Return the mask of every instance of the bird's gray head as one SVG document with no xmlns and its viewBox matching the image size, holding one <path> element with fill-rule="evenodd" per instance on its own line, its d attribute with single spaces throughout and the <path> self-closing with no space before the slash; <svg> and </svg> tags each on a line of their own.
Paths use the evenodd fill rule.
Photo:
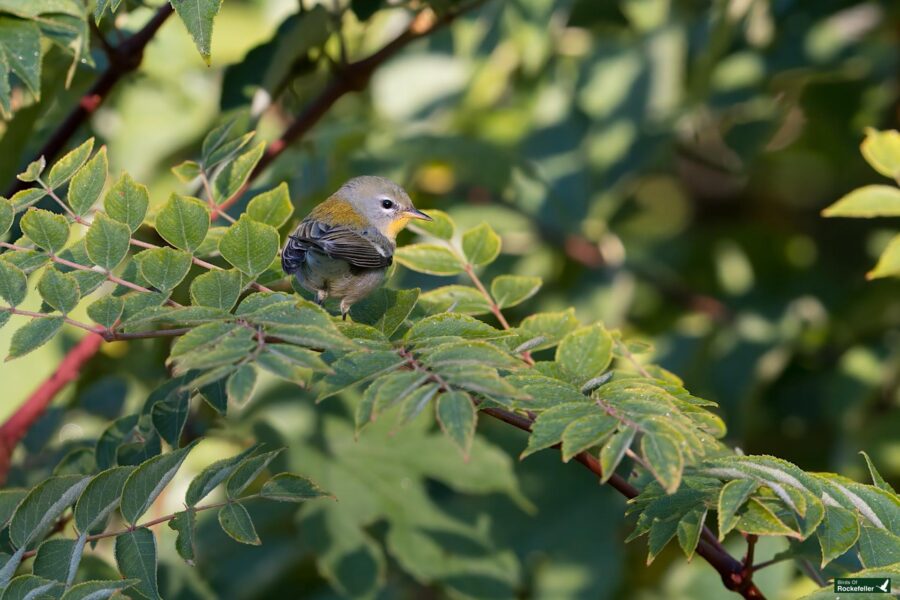
<svg viewBox="0 0 900 600">
<path fill-rule="evenodd" d="M 429 216 L 415 208 L 409 196 L 403 188 L 391 180 L 377 176 L 361 176 L 348 180 L 334 195 L 349 202 L 357 213 L 364 217 L 366 222 L 377 228 L 385 236 L 394 239 L 399 231 L 412 219 L 433 220 Z"/>
</svg>

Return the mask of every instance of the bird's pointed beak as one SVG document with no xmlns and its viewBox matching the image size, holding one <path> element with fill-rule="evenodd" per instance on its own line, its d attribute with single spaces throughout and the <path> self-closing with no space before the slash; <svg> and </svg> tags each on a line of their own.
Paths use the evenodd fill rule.
<svg viewBox="0 0 900 600">
<path fill-rule="evenodd" d="M 413 207 L 405 211 L 409 217 L 415 219 L 419 219 L 427 221 L 433 221 L 433 218 L 421 211 Z"/>
</svg>

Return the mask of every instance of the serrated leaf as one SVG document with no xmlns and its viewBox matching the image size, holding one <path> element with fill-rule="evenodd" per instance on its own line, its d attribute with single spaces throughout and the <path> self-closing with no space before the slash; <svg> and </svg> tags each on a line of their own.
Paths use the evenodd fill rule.
<svg viewBox="0 0 900 600">
<path fill-rule="evenodd" d="M 105 185 L 108 173 L 108 163 L 106 147 L 104 145 L 94 156 L 75 172 L 68 187 L 67 200 L 74 213 L 80 216 L 85 215 L 98 199 Z"/>
<path fill-rule="evenodd" d="M 272 263 L 278 253 L 279 239 L 278 232 L 271 226 L 256 222 L 248 216 L 242 215 L 238 222 L 232 225 L 219 242 L 219 250 L 222 256 L 231 264 L 247 275 L 254 277 L 266 270 Z"/>
<path fill-rule="evenodd" d="M 825 517 L 821 526 L 816 533 L 822 553 L 822 561 L 821 565 L 823 568 L 830 562 L 847 552 L 856 542 L 860 535 L 860 527 L 858 519 L 854 513 L 841 507 L 833 506 L 825 504 Z"/>
<path fill-rule="evenodd" d="M 255 196 L 249 203 L 246 211 L 250 218 L 278 229 L 289 220 L 294 211 L 294 207 L 290 199 L 287 183 L 282 183 L 273 189 Z"/>
<path fill-rule="evenodd" d="M 115 594 L 119 591 L 136 584 L 139 580 L 131 579 L 118 579 L 120 580 L 96 581 L 89 581 L 81 583 L 70 588 L 63 594 L 61 600 L 104 600 Z"/>
<path fill-rule="evenodd" d="M 322 359 L 322 353 L 288 344 L 267 343 L 265 349 L 267 353 L 275 354 L 299 367 L 320 372 L 332 373 L 333 371 L 329 365 Z"/>
<path fill-rule="evenodd" d="M 103 213 L 97 213 L 85 237 L 85 247 L 88 255 L 93 263 L 108 271 L 114 269 L 125 257 L 130 246 L 131 232 L 128 226 L 108 217 Z"/>
<path fill-rule="evenodd" d="M 190 183 L 202 175 L 202 167 L 198 162 L 191 160 L 187 160 L 171 168 L 172 173 L 183 183 Z"/>
<path fill-rule="evenodd" d="M 892 566 L 900 566 L 900 536 L 880 528 L 863 525 L 860 530 L 858 542 L 859 558 L 863 565 L 869 569 Z"/>
<path fill-rule="evenodd" d="M 54 254 L 59 253 L 67 243 L 69 236 L 69 224 L 64 216 L 41 209 L 29 208 L 21 219 L 20 224 L 23 233 L 39 247 Z"/>
<path fill-rule="evenodd" d="M 669 542 L 677 533 L 679 519 L 673 518 L 667 519 L 657 519 L 653 522 L 649 531 L 648 540 L 648 550 L 647 565 L 650 565 Z"/>
<path fill-rule="evenodd" d="M 740 518 L 738 512 L 744 505 L 759 485 L 754 479 L 736 479 L 725 483 L 719 494 L 717 507 L 719 539 L 724 540 L 726 534 L 737 525 Z"/>
<path fill-rule="evenodd" d="M 82 144 L 69 152 L 62 157 L 51 167 L 47 180 L 47 185 L 53 189 L 57 188 L 70 179 L 76 172 L 88 159 L 93 149 L 94 141 L 93 137 L 87 140 Z"/>
<path fill-rule="evenodd" d="M 417 221 L 413 226 L 414 230 L 419 230 L 431 236 L 448 241 L 453 238 L 455 231 L 455 225 L 451 217 L 444 211 L 433 209 L 423 211 L 432 218 L 432 221 Z"/>
<path fill-rule="evenodd" d="M 853 217 L 862 218 L 900 216 L 900 188 L 886 185 L 867 185 L 852 191 L 821 212 L 824 217 Z"/>
<path fill-rule="evenodd" d="M 575 420 L 595 413 L 599 413 L 600 409 L 592 402 L 586 401 L 582 402 L 572 402 L 556 406 L 539 414 L 532 427 L 532 432 L 529 437 L 527 446 L 520 456 L 520 460 L 538 451 L 551 447 L 561 442 L 563 431 Z"/>
<path fill-rule="evenodd" d="M 196 442 L 185 447 L 153 458 L 143 463 L 132 472 L 124 484 L 121 502 L 121 514 L 129 524 L 135 525 L 137 521 L 149 508 L 164 488 L 171 480 Z"/>
<path fill-rule="evenodd" d="M 11 227 L 15 216 L 15 211 L 11 201 L 0 196 L 0 236 L 5 235 Z"/>
<path fill-rule="evenodd" d="M 225 483 L 226 494 L 229 499 L 236 499 L 251 484 L 252 484 L 267 467 L 271 461 L 281 453 L 281 449 L 269 452 L 244 458 L 228 476 Z"/>
<path fill-rule="evenodd" d="M 9 527 L 9 538 L 16 549 L 24 548 L 45 534 L 47 530 L 66 509 L 73 504 L 88 484 L 89 478 L 78 475 L 50 477 L 34 487 L 20 503 L 12 517 Z"/>
<path fill-rule="evenodd" d="M 170 0 L 177 14 L 184 24 L 194 43 L 206 63 L 210 64 L 213 21 L 219 10 L 222 0 Z"/>
<path fill-rule="evenodd" d="M 438 398 L 436 406 L 436 415 L 441 428 L 444 432 L 462 452 L 464 458 L 468 459 L 477 423 L 477 413 L 471 398 L 466 392 L 451 391 L 441 394 Z"/>
<path fill-rule="evenodd" d="M 38 284 L 38 290 L 42 298 L 48 305 L 62 313 L 66 314 L 76 307 L 80 299 L 80 294 L 77 282 L 72 275 L 62 273 L 51 267 L 46 269 Z"/>
<path fill-rule="evenodd" d="M 465 232 L 462 237 L 462 248 L 467 261 L 471 264 L 477 266 L 488 264 L 494 261 L 500 253 L 501 245 L 501 240 L 491 226 L 486 223 L 483 223 Z"/>
<path fill-rule="evenodd" d="M 887 482 L 883 478 L 866 452 L 860 450 L 860 453 L 865 459 L 873 484 L 877 487 L 894 495 L 895 492 L 892 486 Z"/>
<path fill-rule="evenodd" d="M 261 541 L 256 531 L 251 518 L 247 510 L 239 503 L 236 502 L 228 504 L 221 509 L 218 514 L 218 520 L 220 525 L 225 533 L 238 542 L 251 545 L 260 545 Z"/>
<path fill-rule="evenodd" d="M 229 401 L 240 407 L 247 403 L 251 397 L 256 384 L 257 376 L 256 369 L 250 365 L 243 365 L 236 370 L 228 379 L 226 386 L 226 391 Z"/>
<path fill-rule="evenodd" d="M 59 583 L 66 583 L 73 561 L 76 568 L 80 562 L 80 557 L 73 556 L 76 549 L 80 552 L 83 548 L 78 548 L 77 541 L 73 539 L 58 539 L 46 539 L 38 548 L 32 569 L 33 574 Z M 9 587 L 2 598 L 9 594 Z M 11 586 L 15 579 L 9 584 Z"/>
<path fill-rule="evenodd" d="M 506 403 L 507 399 L 530 400 L 529 396 L 505 380 L 494 368 L 483 365 L 448 365 L 441 368 L 440 375 L 455 388 L 463 389 L 490 397 L 495 402 Z"/>
<path fill-rule="evenodd" d="M 217 461 L 209 465 L 193 478 L 185 495 L 185 501 L 188 506 L 193 507 L 220 484 L 230 477 L 245 460 L 257 451 L 258 446 L 253 446 L 234 456 Z"/>
<path fill-rule="evenodd" d="M 656 480 L 663 486 L 667 493 L 674 493 L 679 487 L 684 466 L 684 459 L 680 449 L 678 441 L 667 435 L 656 432 L 645 434 L 641 440 L 641 448 L 642 454 Z"/>
<path fill-rule="evenodd" d="M 419 415 L 432 400 L 440 389 L 439 385 L 435 383 L 426 383 L 405 397 L 400 403 L 397 421 L 399 425 L 405 424 Z M 357 420 L 358 428 L 359 431 L 359 420 Z"/>
<path fill-rule="evenodd" d="M 14 18 L 5 16 L 0 19 L 0 47 L 5 47 L 11 50 L 4 53 L 8 69 L 14 73 L 25 85 L 36 101 L 40 101 L 40 87 L 42 58 L 41 37 L 41 30 L 34 21 Z"/>
<path fill-rule="evenodd" d="M 601 483 L 605 483 L 615 472 L 615 470 L 630 447 L 636 433 L 635 429 L 631 427 L 627 427 L 610 437 L 601 449 L 599 457 L 602 471 Z"/>
<path fill-rule="evenodd" d="M 10 306 L 14 307 L 23 302 L 27 294 L 27 279 L 25 274 L 22 270 L 5 260 L 0 260 L 0 298 L 4 299 Z"/>
<path fill-rule="evenodd" d="M 586 381 L 603 373 L 611 363 L 613 341 L 612 337 L 600 323 L 580 328 L 566 335 L 559 344 L 556 353 L 556 362 L 567 371 L 577 377 L 581 381 Z"/>
<path fill-rule="evenodd" d="M 37 598 L 52 598 L 58 595 L 62 590 L 54 590 L 54 588 L 62 588 L 60 582 L 35 575 L 30 575 L 26 574 L 13 578 L 5 588 L 2 596 L 3 600 L 33 600 Z"/>
<path fill-rule="evenodd" d="M 46 166 L 46 160 L 44 156 L 40 156 L 39 158 L 31 162 L 24 171 L 16 176 L 19 181 L 30 183 L 36 181 L 42 174 Z"/>
<path fill-rule="evenodd" d="M 211 307 L 229 311 L 233 308 L 239 297 L 242 289 L 242 274 L 236 270 L 215 270 L 200 275 L 192 281 L 190 289 L 191 300 L 194 305 Z"/>
<path fill-rule="evenodd" d="M 420 371 L 408 370 L 401 370 L 389 373 L 379 379 L 378 390 L 375 395 L 375 402 L 372 412 L 372 418 L 394 406 L 425 383 L 429 375 Z"/>
<path fill-rule="evenodd" d="M 707 513 L 706 507 L 699 510 L 690 511 L 679 520 L 677 528 L 677 537 L 679 544 L 688 560 L 692 558 L 699 541 Z"/>
<path fill-rule="evenodd" d="M 448 285 L 420 294 L 419 305 L 424 307 L 429 314 L 444 312 L 453 312 L 471 315 L 486 314 L 490 312 L 490 307 L 484 296 L 474 287 L 461 285 Z"/>
<path fill-rule="evenodd" d="M 6 360 L 22 357 L 46 343 L 58 333 L 64 322 L 64 316 L 43 318 L 35 318 L 15 332 L 10 343 L 9 352 Z"/>
<path fill-rule="evenodd" d="M 331 496 L 309 479 L 292 473 L 281 473 L 274 476 L 261 487 L 260 497 L 272 500 L 286 502 L 298 502 Z"/>
<path fill-rule="evenodd" d="M 9 200 L 16 212 L 24 210 L 32 206 L 48 195 L 47 191 L 42 188 L 28 188 L 15 193 Z"/>
<path fill-rule="evenodd" d="M 406 290 L 391 290 L 384 288 L 380 288 L 361 301 L 353 305 L 351 309 L 351 316 L 355 322 L 371 325 L 389 337 L 399 328 L 400 328 L 415 308 L 420 292 L 418 288 Z"/>
<path fill-rule="evenodd" d="M 436 275 L 454 275 L 462 272 L 464 267 L 459 258 L 448 248 L 441 245 L 421 243 L 402 246 L 395 251 L 394 258 L 398 263 L 414 271 Z"/>
<path fill-rule="evenodd" d="M 893 130 L 880 131 L 867 127 L 866 136 L 860 147 L 861 153 L 870 166 L 882 175 L 895 179 L 900 178 L 900 132 Z"/>
<path fill-rule="evenodd" d="M 449 365 L 481 365 L 498 369 L 511 370 L 522 368 L 524 364 L 521 360 L 493 345 L 483 341 L 471 340 L 472 341 L 454 342 L 439 345 L 428 349 L 422 355 L 422 361 L 432 369 L 438 370 Z"/>
<path fill-rule="evenodd" d="M 135 256 L 142 277 L 156 289 L 167 292 L 173 289 L 182 281 L 189 271 L 192 263 L 192 258 L 189 253 L 169 247 L 162 247 L 143 251 Z"/>
<path fill-rule="evenodd" d="M 740 517 L 737 527 L 741 532 L 757 535 L 784 536 L 799 538 L 799 534 L 793 530 L 780 520 L 770 508 L 755 498 L 751 498 L 747 504 L 747 508 Z"/>
<path fill-rule="evenodd" d="M 121 493 L 126 480 L 134 469 L 132 466 L 125 467 L 112 467 L 94 476 L 87 485 L 78 499 L 74 512 L 75 522 L 79 532 L 86 533 L 91 531 L 104 523 L 113 510 L 119 505 Z"/>
<path fill-rule="evenodd" d="M 880 256 L 876 266 L 865 275 L 869 280 L 900 275 L 900 234 L 896 234 L 890 241 Z"/>
<path fill-rule="evenodd" d="M 28 494 L 29 490 L 23 489 L 6 489 L 0 491 L 0 529 L 6 528 L 16 509 L 23 498 Z"/>
<path fill-rule="evenodd" d="M 264 154 L 266 143 L 260 141 L 257 145 L 238 156 L 233 160 L 226 163 L 212 183 L 213 198 L 217 204 L 222 204 L 239 191 L 248 180 L 251 173 Z"/>
<path fill-rule="evenodd" d="M 191 253 L 198 248 L 206 236 L 210 224 L 209 210 L 199 199 L 172 194 L 156 216 L 156 228 L 161 237 L 174 246 Z"/>
<path fill-rule="evenodd" d="M 424 318 L 415 323 L 405 335 L 405 340 L 413 342 L 423 342 L 432 338 L 459 337 L 469 339 L 486 339 L 506 337 L 508 333 L 496 329 L 485 323 L 466 315 L 451 313 L 443 313 Z"/>
<path fill-rule="evenodd" d="M 352 386 L 374 378 L 382 374 L 395 370 L 407 361 L 392 350 L 386 351 L 362 351 L 349 353 L 334 363 L 332 367 L 335 372 L 323 379 L 321 391 L 317 399 L 319 401 L 336 394 Z"/>
<path fill-rule="evenodd" d="M 179 344 L 181 340 L 174 345 L 170 359 L 170 363 L 174 365 L 173 371 L 177 376 L 191 370 L 201 370 L 227 367 L 226 371 L 221 372 L 220 377 L 226 377 L 235 368 L 234 363 L 246 357 L 258 344 L 254 331 L 236 324 L 231 324 L 232 329 L 225 335 L 215 341 L 201 346 L 197 350 L 187 351 Z M 189 335 L 202 328 L 218 324 L 213 322 L 192 330 Z M 197 387 L 203 387 L 196 380 L 191 384 Z M 202 380 L 203 376 L 196 379 Z"/>
<path fill-rule="evenodd" d="M 556 346 L 564 337 L 578 329 L 580 324 L 575 316 L 574 309 L 552 313 L 540 313 L 530 316 L 523 320 L 518 329 L 522 339 L 544 338 L 542 342 L 531 350 L 540 350 Z"/>
<path fill-rule="evenodd" d="M 491 284 L 491 294 L 495 301 L 501 309 L 515 306 L 523 302 L 537 293 L 542 285 L 542 281 L 540 277 L 535 277 L 512 275 L 500 275 L 493 280 Z"/>
<path fill-rule="evenodd" d="M 566 427 L 561 436 L 563 462 L 567 462 L 576 455 L 594 446 L 601 444 L 616 428 L 620 424 L 617 419 L 605 413 L 600 412 L 582 417 L 574 420 Z"/>
<path fill-rule="evenodd" d="M 180 557 L 186 561 L 189 565 L 193 565 L 195 557 L 194 540 L 194 536 L 196 525 L 196 511 L 188 510 L 179 512 L 173 519 L 168 522 L 168 527 L 177 532 L 175 547 Z"/>
<path fill-rule="evenodd" d="M 115 543 L 115 557 L 120 572 L 124 577 L 140 580 L 131 587 L 142 596 L 151 600 L 159 600 L 159 596 L 157 580 L 157 559 L 156 538 L 148 528 L 139 528 L 117 535 Z"/>
<path fill-rule="evenodd" d="M 153 404 L 151 411 L 151 417 L 154 427 L 160 436 L 172 447 L 179 447 L 181 435 L 185 426 L 190 408 L 189 398 L 183 398 L 176 395 L 175 397 Z"/>
<path fill-rule="evenodd" d="M 123 311 L 124 301 L 119 297 L 110 295 L 106 295 L 98 299 L 87 307 L 88 316 L 94 321 L 106 329 L 110 329 L 114 326 L 121 316 Z"/>
<path fill-rule="evenodd" d="M 147 212 L 149 204 L 149 192 L 147 187 L 134 181 L 130 175 L 124 173 L 109 190 L 104 199 L 104 207 L 109 217 L 127 225 L 132 232 L 136 231 L 142 224 Z"/>
</svg>

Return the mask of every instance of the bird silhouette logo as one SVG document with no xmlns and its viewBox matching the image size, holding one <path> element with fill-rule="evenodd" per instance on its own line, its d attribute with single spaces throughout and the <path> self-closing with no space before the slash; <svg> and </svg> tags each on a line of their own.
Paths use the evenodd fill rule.
<svg viewBox="0 0 900 600">
<path fill-rule="evenodd" d="M 886 593 L 890 591 L 890 585 L 891 581 L 890 579 L 886 579 L 882 585 L 878 586 L 876 586 L 880 591 Z"/>
</svg>

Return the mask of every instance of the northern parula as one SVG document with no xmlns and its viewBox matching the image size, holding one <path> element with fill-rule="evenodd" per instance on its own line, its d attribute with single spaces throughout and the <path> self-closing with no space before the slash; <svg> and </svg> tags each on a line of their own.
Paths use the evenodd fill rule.
<svg viewBox="0 0 900 600">
<path fill-rule="evenodd" d="M 290 236 L 282 252 L 282 267 L 285 273 L 294 275 L 301 286 L 316 295 L 316 302 L 321 305 L 328 298 L 340 298 L 341 317 L 346 318 L 352 304 L 365 297 L 381 284 L 392 261 L 396 245 L 396 235 L 413 219 L 433 220 L 429 216 L 414 207 L 410 198 L 401 186 L 385 178 L 376 176 L 361 176 L 349 180 L 326 200 L 314 208 Z"/>
</svg>

